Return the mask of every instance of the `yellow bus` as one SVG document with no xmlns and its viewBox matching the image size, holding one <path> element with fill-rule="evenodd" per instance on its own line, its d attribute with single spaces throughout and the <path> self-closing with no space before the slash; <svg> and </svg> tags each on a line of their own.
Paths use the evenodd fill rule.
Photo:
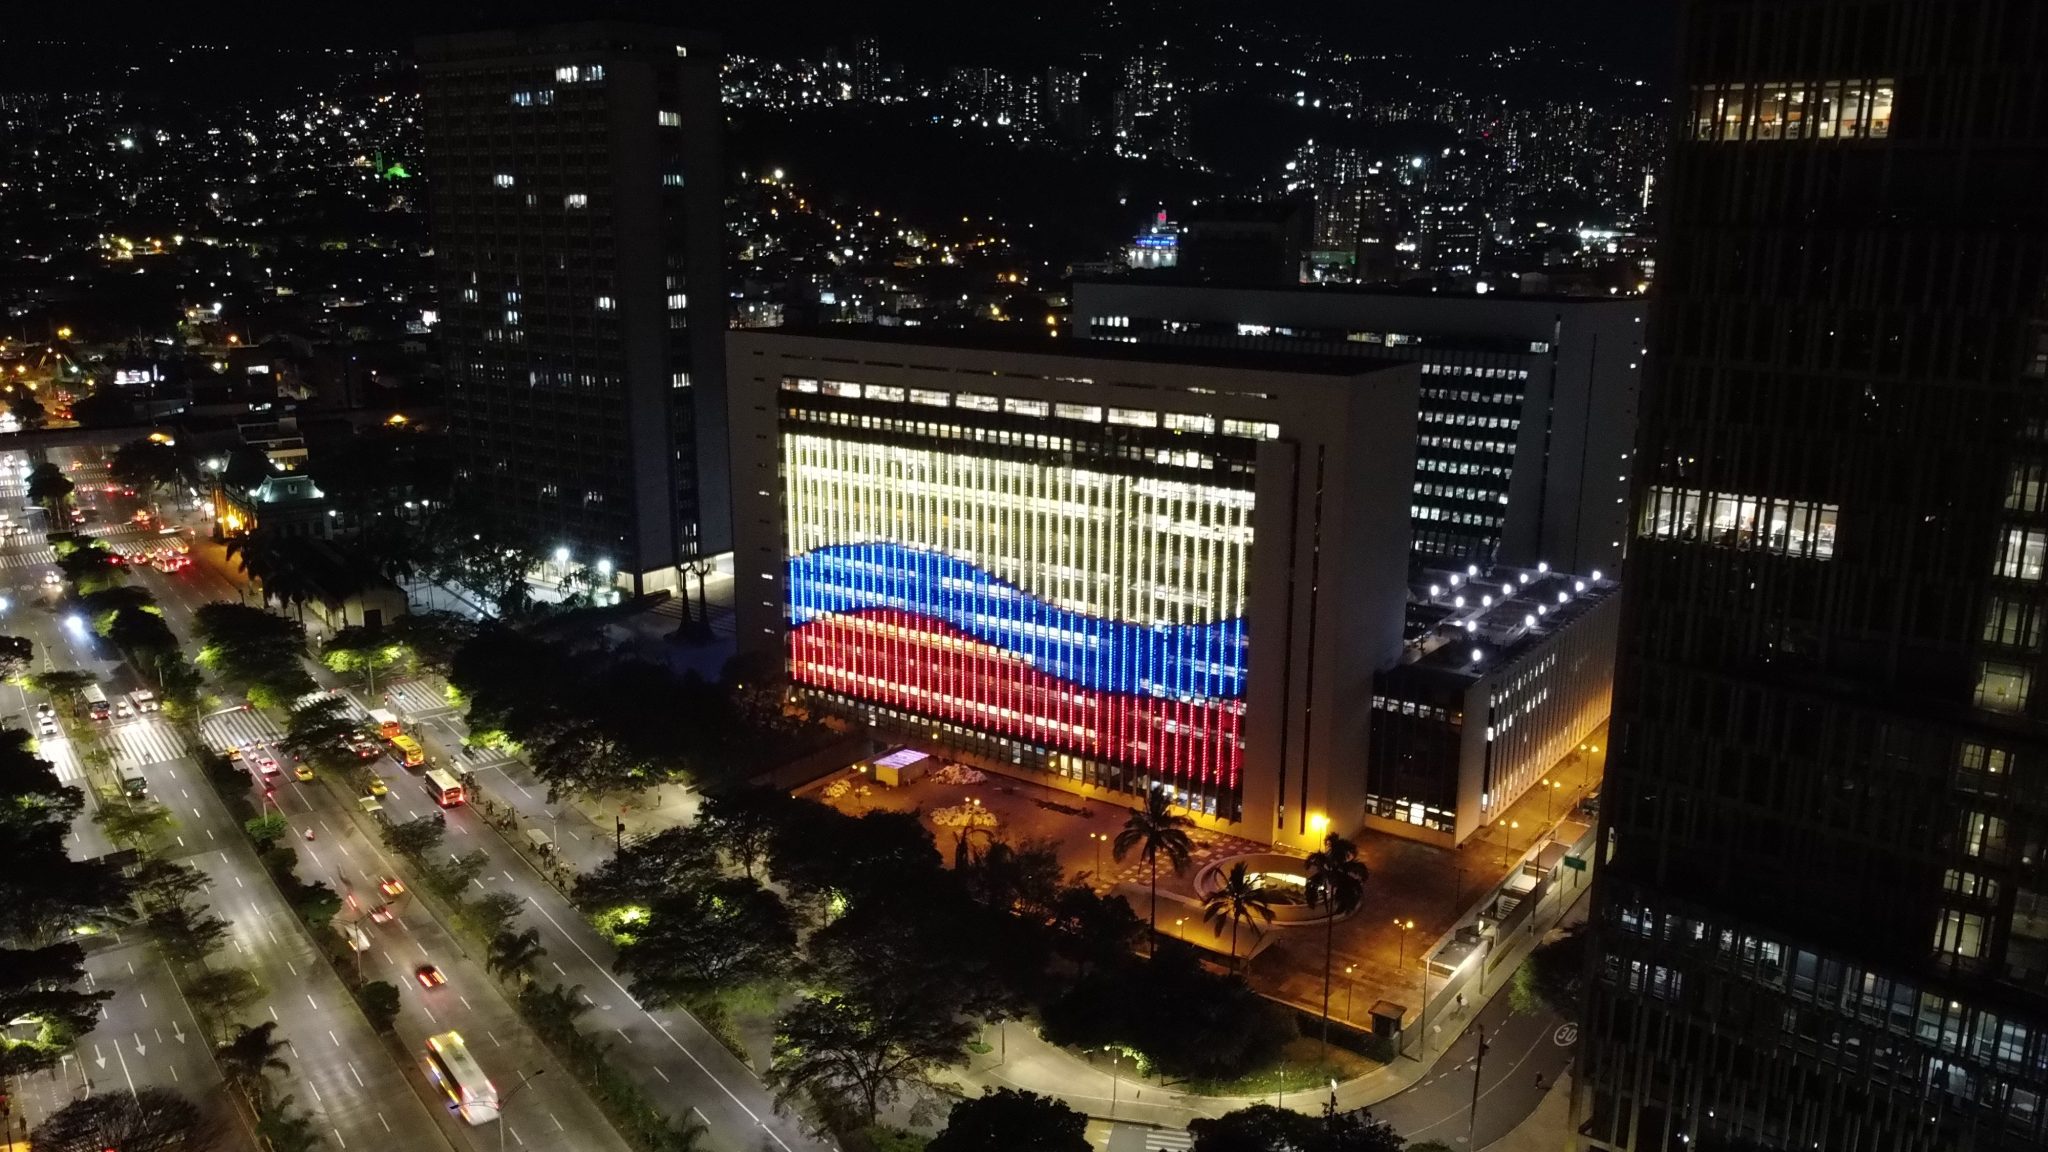
<svg viewBox="0 0 2048 1152">
<path fill-rule="evenodd" d="M 469 1052 L 461 1034 L 451 1031 L 427 1038 L 423 1067 L 430 1079 L 443 1093 L 467 1123 L 474 1126 L 488 1123 L 498 1117 L 499 1101 L 496 1089 Z"/>
<path fill-rule="evenodd" d="M 423 750 L 416 740 L 408 735 L 402 733 L 389 737 L 393 758 L 407 768 L 417 768 L 424 764 L 425 758 Z"/>
</svg>

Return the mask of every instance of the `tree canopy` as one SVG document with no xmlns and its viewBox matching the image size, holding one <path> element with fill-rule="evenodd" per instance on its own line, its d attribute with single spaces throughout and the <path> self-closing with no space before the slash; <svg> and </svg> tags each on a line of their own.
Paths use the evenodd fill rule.
<svg viewBox="0 0 2048 1152">
<path fill-rule="evenodd" d="M 1313 1116 L 1262 1103 L 1216 1117 L 1191 1120 L 1189 1126 L 1194 1152 L 1402 1152 L 1406 1142 L 1388 1125 L 1372 1119 L 1369 1113 L 1342 1113 L 1330 1116 Z"/>
<path fill-rule="evenodd" d="M 1054 1098 L 1004 1087 L 962 1100 L 952 1106 L 945 1128 L 926 1145 L 926 1152 L 1088 1152 L 1091 1147 L 1086 1137 L 1087 1116 Z"/>
</svg>

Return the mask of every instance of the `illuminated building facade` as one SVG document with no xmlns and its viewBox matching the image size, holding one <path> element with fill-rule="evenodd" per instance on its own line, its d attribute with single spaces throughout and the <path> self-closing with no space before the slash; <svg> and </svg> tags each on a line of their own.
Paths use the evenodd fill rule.
<svg viewBox="0 0 2048 1152">
<path fill-rule="evenodd" d="M 461 487 L 487 496 L 490 506 L 547 551 L 565 547 L 579 565 L 608 564 L 638 591 L 678 587 L 681 570 L 730 548 L 723 365 L 725 311 L 718 47 L 703 37 L 640 24 L 592 22 L 424 39 L 419 48 L 434 209 L 433 232 L 451 431 Z"/>
<path fill-rule="evenodd" d="M 1654 1152 L 1758 1149 L 1839 1152 L 2000 1152 L 2048 1148 L 2048 661 L 2041 624 L 2048 604 L 2048 98 L 2048 5 L 2023 0 L 1689 0 L 1682 17 L 1681 89 L 1671 102 L 1672 163 L 1659 186 L 1658 256 L 1605 790 L 1585 1013 L 1574 1074 L 1573 1124 L 1581 1148 Z"/>
<path fill-rule="evenodd" d="M 1406 562 L 1405 483 L 1411 464 L 1415 370 L 1317 358 L 1151 353 L 1108 347 L 1073 356 L 1062 343 L 911 343 L 876 329 L 732 332 L 739 637 L 744 648 L 779 653 L 800 689 L 903 735 L 1068 788 L 1134 796 L 1162 783 L 1187 807 L 1254 836 L 1307 843 L 1331 824 L 1353 828 L 1361 815 L 1366 711 L 1349 705 L 1398 654 Z"/>
</svg>

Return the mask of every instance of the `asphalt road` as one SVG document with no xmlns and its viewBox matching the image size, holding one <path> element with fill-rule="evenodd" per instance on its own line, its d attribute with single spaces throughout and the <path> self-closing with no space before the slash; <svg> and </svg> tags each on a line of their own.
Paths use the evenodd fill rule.
<svg viewBox="0 0 2048 1152">
<path fill-rule="evenodd" d="M 822 1152 L 831 1146 L 807 1134 L 796 1117 L 777 1113 L 770 1094 L 749 1069 L 686 1012 L 643 1010 L 611 973 L 612 951 L 582 917 L 474 808 L 449 810 L 445 846 L 454 855 L 481 848 L 491 859 L 479 887 L 512 892 L 525 900 L 524 925 L 538 929 L 548 953 L 536 978 L 582 988 L 591 1009 L 578 1022 L 587 1031 L 612 1039 L 612 1057 L 657 1103 L 705 1123 L 708 1152 Z M 363 959 L 403 988 L 399 1034 L 411 1048 L 432 1029 L 457 1027 L 504 1093 L 519 1071 L 555 1064 L 539 1050 L 503 993 L 422 904 L 407 897 L 394 924 L 365 926 L 375 946 Z M 338 780 L 303 784 L 285 779 L 276 799 L 295 829 L 314 828 L 316 841 L 295 840 L 303 875 L 362 892 L 371 878 L 395 871 L 353 797 Z M 530 1082 L 508 1106 L 507 1147 L 610 1149 L 622 1146 L 583 1093 L 560 1071 Z M 556 822 L 525 765 L 507 761 L 487 770 L 493 795 L 516 802 L 526 816 L 546 820 L 574 864 L 593 864 L 610 853 L 610 829 L 596 829 L 574 808 L 563 808 Z M 208 601 L 240 599 L 240 587 L 202 562 L 179 573 L 137 572 L 138 581 L 155 593 L 173 630 L 190 639 L 192 611 Z M 438 698 L 438 684 L 422 692 L 399 690 L 405 712 L 419 712 L 425 747 L 443 763 L 476 770 L 484 766 L 459 757 L 462 720 Z M 384 800 L 390 819 L 399 820 L 436 810 L 418 778 L 380 760 L 391 793 Z M 260 737 L 267 723 L 245 712 L 213 719 L 201 728 L 211 743 Z M 370 1076 L 368 1048 L 337 1027 L 332 1056 Z M 414 965 L 429 958 L 448 974 L 449 986 L 425 994 L 409 978 Z M 88 492 L 81 481 L 80 503 L 106 505 L 103 521 L 123 520 L 135 503 Z M 296 1038 L 326 1036 L 318 1020 L 301 1028 L 288 1020 L 283 1030 Z M 324 685 L 343 688 L 338 678 L 315 666 Z M 430 1147 L 414 1132 L 399 1147 Z M 348 1145 L 361 1146 L 356 1132 L 341 1124 Z M 352 693 L 359 707 L 385 706 Z M 25 568 L 24 581 L 41 577 Z"/>
</svg>

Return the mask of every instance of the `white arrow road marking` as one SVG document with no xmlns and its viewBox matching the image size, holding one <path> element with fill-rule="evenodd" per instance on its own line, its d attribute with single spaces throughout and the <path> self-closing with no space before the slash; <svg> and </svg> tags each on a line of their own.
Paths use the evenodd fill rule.
<svg viewBox="0 0 2048 1152">
<path fill-rule="evenodd" d="M 136 1050 L 139 1057 L 146 1054 L 146 1048 L 141 1040 L 138 1032 L 132 1034 Z"/>
<path fill-rule="evenodd" d="M 107 1065 L 107 1060 L 98 1044 L 94 1044 L 95 1056 L 95 1062 L 100 1069 L 104 1070 Z"/>
</svg>

